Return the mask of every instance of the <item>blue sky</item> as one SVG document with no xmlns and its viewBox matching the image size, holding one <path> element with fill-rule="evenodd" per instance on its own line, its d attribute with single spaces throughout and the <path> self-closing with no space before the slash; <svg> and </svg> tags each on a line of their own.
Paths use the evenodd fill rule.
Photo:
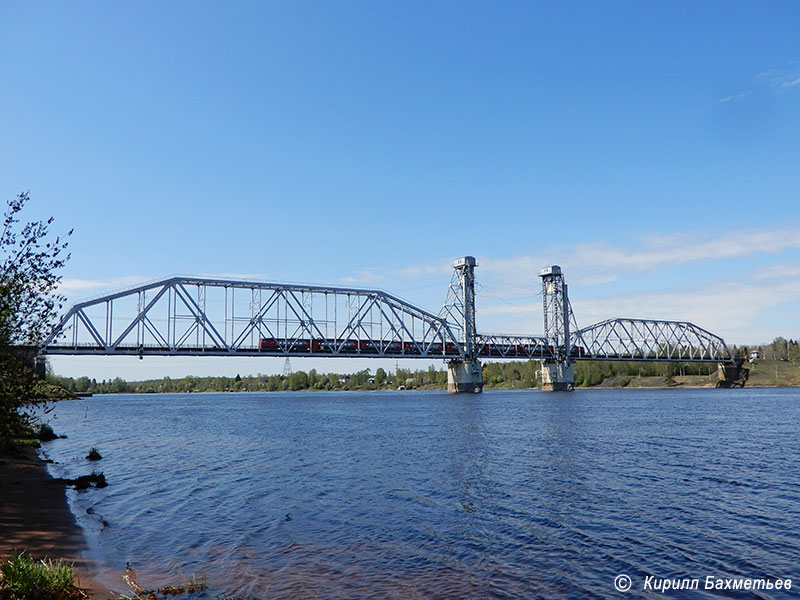
<svg viewBox="0 0 800 600">
<path fill-rule="evenodd" d="M 538 268 L 553 263 L 564 267 L 579 325 L 615 316 L 688 319 L 738 344 L 770 341 L 777 335 L 800 338 L 800 35 L 800 6 L 795 2 L 251 2 L 30 3 L 7 1 L 0 4 L 0 187 L 4 199 L 30 190 L 29 219 L 54 215 L 56 229 L 75 228 L 63 290 L 72 300 L 175 273 L 246 276 L 275 281 L 354 284 L 386 289 L 436 313 L 444 298 L 452 259 L 468 254 L 478 257 L 479 330 L 515 333 L 541 333 Z M 284 361 L 147 360 L 135 363 L 62 358 L 54 361 L 58 372 L 106 377 L 281 371 Z M 346 371 L 347 363 L 297 363 L 295 367 Z"/>
</svg>

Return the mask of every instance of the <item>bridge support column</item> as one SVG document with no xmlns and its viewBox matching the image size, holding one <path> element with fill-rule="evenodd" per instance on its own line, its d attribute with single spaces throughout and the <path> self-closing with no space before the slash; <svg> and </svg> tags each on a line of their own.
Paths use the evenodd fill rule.
<svg viewBox="0 0 800 600">
<path fill-rule="evenodd" d="M 744 387 L 746 382 L 749 377 L 749 369 L 743 367 L 744 359 L 737 359 L 732 363 L 718 363 L 718 381 L 716 387 L 721 388 Z"/>
<path fill-rule="evenodd" d="M 44 380 L 46 377 L 46 358 L 43 356 L 36 356 L 33 360 L 32 364 L 34 373 L 39 379 Z"/>
<path fill-rule="evenodd" d="M 454 272 L 445 304 L 440 315 L 451 321 L 456 321 L 460 334 L 460 341 L 463 352 L 462 358 L 448 361 L 448 393 L 481 393 L 483 388 L 482 365 L 476 355 L 475 344 L 476 335 L 475 326 L 475 281 L 474 270 L 477 262 L 473 256 L 467 256 L 454 261 Z"/>
<path fill-rule="evenodd" d="M 448 362 L 448 393 L 481 393 L 483 388 L 482 366 L 479 360 L 476 359 L 472 361 L 452 361 Z"/>
<path fill-rule="evenodd" d="M 570 325 L 574 319 L 568 297 L 568 288 L 559 265 L 553 265 L 540 270 L 540 276 L 542 280 L 543 310 L 544 322 L 544 334 L 552 349 L 553 357 L 546 361 L 541 361 L 542 391 L 572 391 L 574 387 L 574 371 L 573 364 L 570 359 L 572 355 Z"/>
<path fill-rule="evenodd" d="M 551 362 L 541 361 L 542 391 L 552 392 L 555 391 L 572 391 L 574 388 L 574 371 L 573 364 L 567 361 L 563 362 Z"/>
</svg>

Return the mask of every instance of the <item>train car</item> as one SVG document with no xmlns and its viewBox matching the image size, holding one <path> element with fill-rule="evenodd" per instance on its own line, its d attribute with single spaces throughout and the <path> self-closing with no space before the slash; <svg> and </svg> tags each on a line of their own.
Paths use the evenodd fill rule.
<svg viewBox="0 0 800 600">
<path fill-rule="evenodd" d="M 403 342 L 402 347 L 404 354 L 420 354 L 420 348 L 416 343 L 412 342 Z"/>
<path fill-rule="evenodd" d="M 261 338 L 258 347 L 261 352 L 282 353 L 286 352 L 295 353 L 330 354 L 335 352 L 341 355 L 378 354 L 405 355 L 420 355 L 422 352 L 419 345 L 413 342 L 403 342 L 399 341 L 383 342 L 379 340 L 335 340 L 313 339 L 301 339 L 282 341 L 272 338 Z M 460 353 L 456 344 L 448 342 L 444 345 L 440 343 L 433 343 L 427 348 L 428 354 L 456 356 Z"/>
<path fill-rule="evenodd" d="M 305 339 L 298 339 L 291 342 L 290 341 L 287 345 L 289 349 L 289 352 L 308 352 L 311 346 L 309 340 Z"/>
<path fill-rule="evenodd" d="M 378 354 L 379 348 L 376 341 L 371 340 L 360 340 L 358 343 L 358 347 L 361 354 Z"/>
<path fill-rule="evenodd" d="M 338 350 L 340 354 L 354 354 L 358 352 L 359 346 L 358 341 L 354 340 L 338 340 L 335 342 L 335 346 Z"/>
<path fill-rule="evenodd" d="M 384 353 L 389 354 L 399 354 L 403 351 L 403 346 L 401 342 L 389 342 L 384 345 Z"/>
<path fill-rule="evenodd" d="M 259 345 L 259 351 L 280 351 L 277 340 L 273 338 L 261 338 Z"/>
</svg>

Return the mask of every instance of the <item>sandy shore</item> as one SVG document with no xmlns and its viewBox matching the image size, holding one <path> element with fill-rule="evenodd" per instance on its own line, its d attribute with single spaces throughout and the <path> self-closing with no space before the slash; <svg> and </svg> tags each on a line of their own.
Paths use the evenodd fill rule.
<svg viewBox="0 0 800 600">
<path fill-rule="evenodd" d="M 45 462 L 31 449 L 25 449 L 16 457 L 0 457 L 0 559 L 5 559 L 22 550 L 36 558 L 64 559 L 75 564 L 78 574 L 77 584 L 86 590 L 91 598 L 98 600 L 113 597 L 110 593 L 93 578 L 94 566 L 85 554 L 87 548 L 85 538 L 68 507 L 64 485 L 54 482 L 47 472 Z"/>
</svg>

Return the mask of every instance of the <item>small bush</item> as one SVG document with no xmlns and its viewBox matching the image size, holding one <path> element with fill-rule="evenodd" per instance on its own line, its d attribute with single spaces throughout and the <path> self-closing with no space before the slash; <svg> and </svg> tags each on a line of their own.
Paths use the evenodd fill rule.
<svg viewBox="0 0 800 600">
<path fill-rule="evenodd" d="M 36 437 L 41 441 L 50 441 L 58 438 L 51 426 L 47 423 L 43 423 L 38 427 L 38 431 Z"/>
<path fill-rule="evenodd" d="M 54 561 L 47 559 L 37 561 L 21 552 L 0 566 L 0 600 L 76 600 L 86 598 L 86 594 L 73 583 L 75 574 L 73 565 L 62 560 Z"/>
<path fill-rule="evenodd" d="M 88 455 L 86 456 L 86 460 L 95 461 L 103 459 L 99 452 L 94 446 L 90 451 Z"/>
</svg>

